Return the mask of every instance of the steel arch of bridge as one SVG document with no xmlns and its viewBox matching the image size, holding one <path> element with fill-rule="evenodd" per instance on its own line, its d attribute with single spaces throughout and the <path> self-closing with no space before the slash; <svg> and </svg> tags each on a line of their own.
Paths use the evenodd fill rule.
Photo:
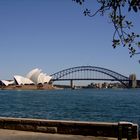
<svg viewBox="0 0 140 140">
<path fill-rule="evenodd" d="M 128 83 L 129 79 L 129 78 L 123 75 L 111 70 L 105 68 L 93 66 L 77 66 L 79 67 L 74 67 L 62 70 L 58 72 L 51 75 L 52 77 L 52 81 L 57 81 L 72 80 L 103 80 L 118 81 L 122 83 L 123 85 L 127 86 L 126 84 L 126 80 Z M 63 78 L 66 76 L 76 72 L 83 72 L 81 71 L 85 71 L 90 72 L 88 71 L 98 72 L 111 77 L 110 79 L 98 78 L 92 78 L 94 77 L 88 78 L 79 78 L 81 77 L 77 78 L 74 78 L 73 76 L 70 78 Z"/>
</svg>

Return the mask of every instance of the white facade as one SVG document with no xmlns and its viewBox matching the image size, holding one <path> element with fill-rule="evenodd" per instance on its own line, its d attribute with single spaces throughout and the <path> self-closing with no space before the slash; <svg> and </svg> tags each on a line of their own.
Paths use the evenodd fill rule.
<svg viewBox="0 0 140 140">
<path fill-rule="evenodd" d="M 2 80 L 0 81 L 4 84 L 2 85 L 9 86 L 7 85 L 12 85 L 16 82 L 12 81 Z"/>
<path fill-rule="evenodd" d="M 42 84 L 49 83 L 49 81 L 50 81 L 52 77 L 46 74 L 41 72 L 42 70 L 37 68 L 32 70 L 25 76 L 27 77 L 19 76 L 21 75 L 16 75 L 15 74 L 14 79 L 13 81 L 1 80 L 1 83 L 6 86 L 14 84 L 21 85 L 29 85 L 33 84 L 37 85 L 38 84 Z"/>
<path fill-rule="evenodd" d="M 35 84 L 38 84 L 38 78 L 41 72 L 41 70 L 37 68 L 35 69 L 34 69 L 27 74 L 26 77 L 33 81 Z"/>
<path fill-rule="evenodd" d="M 25 77 L 23 77 L 19 75 L 15 75 L 14 78 L 16 84 L 20 85 L 24 85 L 29 84 L 29 85 L 34 84 L 31 80 Z"/>
<path fill-rule="evenodd" d="M 37 84 L 42 83 L 42 84 L 47 83 L 51 80 L 52 77 L 47 75 L 43 73 L 40 73 L 38 77 Z"/>
<path fill-rule="evenodd" d="M 48 83 L 51 79 L 52 77 L 46 74 L 41 72 L 43 70 L 41 70 L 37 68 L 35 69 L 34 69 L 27 74 L 26 77 L 31 80 L 36 84 L 41 84 Z"/>
</svg>

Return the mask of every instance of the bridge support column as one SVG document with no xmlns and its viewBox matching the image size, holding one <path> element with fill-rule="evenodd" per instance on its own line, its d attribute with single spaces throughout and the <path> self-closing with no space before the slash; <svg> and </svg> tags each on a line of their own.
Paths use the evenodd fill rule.
<svg viewBox="0 0 140 140">
<path fill-rule="evenodd" d="M 70 80 L 70 87 L 73 88 L 73 80 Z"/>
<path fill-rule="evenodd" d="M 136 88 L 137 87 L 137 83 L 136 76 L 135 74 L 131 74 L 129 77 L 129 88 Z"/>
</svg>

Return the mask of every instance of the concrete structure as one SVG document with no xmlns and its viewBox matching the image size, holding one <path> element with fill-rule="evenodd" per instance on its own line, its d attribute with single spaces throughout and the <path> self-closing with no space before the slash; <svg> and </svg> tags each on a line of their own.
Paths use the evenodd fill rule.
<svg viewBox="0 0 140 140">
<path fill-rule="evenodd" d="M 0 118 L 0 129 L 6 129 L 15 130 L 28 131 L 41 132 L 46 133 L 59 134 L 64 136 L 65 135 L 73 135 L 77 136 L 80 135 L 85 136 L 89 136 L 100 137 L 108 139 L 116 138 L 116 139 L 120 140 L 123 138 L 125 138 L 129 140 L 138 140 L 138 125 L 136 124 L 131 123 L 127 122 L 112 123 L 86 122 L 71 121 L 49 120 L 35 119 L 7 118 Z"/>
<path fill-rule="evenodd" d="M 116 138 L 105 138 L 101 137 L 87 136 L 77 135 L 73 135 L 57 134 L 44 133 L 24 131 L 12 130 L 4 129 L 0 129 L 0 140 L 116 140 Z"/>
<path fill-rule="evenodd" d="M 136 76 L 135 74 L 131 74 L 129 77 L 129 81 L 130 79 L 129 83 L 129 87 L 132 88 L 136 88 L 137 87 L 137 83 Z"/>
</svg>

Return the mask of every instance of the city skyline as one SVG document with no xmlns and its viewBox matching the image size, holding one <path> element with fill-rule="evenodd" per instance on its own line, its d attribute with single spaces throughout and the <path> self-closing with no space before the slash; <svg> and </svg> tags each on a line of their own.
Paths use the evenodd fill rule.
<svg viewBox="0 0 140 140">
<path fill-rule="evenodd" d="M 139 55 L 130 58 L 127 48 L 120 47 L 115 49 L 112 48 L 112 37 L 114 29 L 106 17 L 102 17 L 99 15 L 93 18 L 86 17 L 82 14 L 83 6 L 80 6 L 71 0 L 54 1 L 48 0 L 47 1 L 43 0 L 11 0 L 0 0 L 0 15 L 1 21 L 0 32 L 0 58 L 1 62 L 0 75 L 0 79 L 12 79 L 14 75 L 19 74 L 24 76 L 27 72 L 37 67 L 41 68 L 44 72 L 48 74 L 52 74 L 59 71 L 70 67 L 88 65 L 93 66 L 97 66 L 105 68 L 110 69 L 126 76 L 128 76 L 133 73 L 136 74 L 138 79 L 140 79 L 140 71 L 139 73 L 140 64 L 138 63 Z M 139 21 L 140 16 L 137 13 L 132 16 L 134 23 L 134 31 L 140 34 Z"/>
</svg>

